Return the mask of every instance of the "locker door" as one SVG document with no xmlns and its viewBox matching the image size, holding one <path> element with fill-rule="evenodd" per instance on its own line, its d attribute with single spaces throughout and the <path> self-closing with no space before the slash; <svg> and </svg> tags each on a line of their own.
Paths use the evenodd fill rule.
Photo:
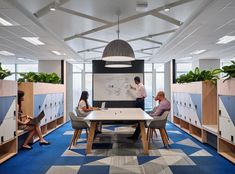
<svg viewBox="0 0 235 174">
<path fill-rule="evenodd" d="M 223 138 L 229 141 L 231 140 L 231 131 L 230 133 L 231 129 L 230 131 L 231 125 L 230 126 L 231 122 L 229 119 L 223 117 L 219 117 L 219 128 L 222 139 Z"/>
</svg>

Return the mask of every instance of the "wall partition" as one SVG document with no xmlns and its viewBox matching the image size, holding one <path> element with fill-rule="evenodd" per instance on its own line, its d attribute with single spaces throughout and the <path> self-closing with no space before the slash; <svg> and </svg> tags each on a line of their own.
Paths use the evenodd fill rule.
<svg viewBox="0 0 235 174">
<path fill-rule="evenodd" d="M 144 62 L 145 61 L 141 60 L 132 61 L 132 67 L 128 68 L 106 68 L 105 66 L 105 62 L 101 60 L 93 60 L 92 62 L 93 86 L 93 104 L 94 106 L 98 106 L 100 107 L 102 102 L 106 102 L 106 106 L 114 108 L 119 107 L 128 108 L 135 107 L 135 101 L 136 97 L 135 95 L 135 91 L 130 88 L 130 85 L 135 85 L 134 82 L 134 78 L 135 76 L 139 76 L 142 82 L 144 82 Z"/>
</svg>

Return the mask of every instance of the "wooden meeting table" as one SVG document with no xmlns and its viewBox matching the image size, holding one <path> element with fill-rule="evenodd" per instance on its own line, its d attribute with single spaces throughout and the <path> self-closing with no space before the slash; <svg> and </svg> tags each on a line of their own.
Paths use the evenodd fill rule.
<svg viewBox="0 0 235 174">
<path fill-rule="evenodd" d="M 145 130 L 145 122 L 149 120 L 150 120 L 154 119 L 141 109 L 139 108 L 110 108 L 106 110 L 96 110 L 91 112 L 88 116 L 83 119 L 91 122 L 89 134 L 87 142 L 87 146 L 86 151 L 87 154 L 91 153 L 92 146 L 93 142 L 94 135 L 97 123 L 101 121 L 136 121 L 140 123 L 141 135 L 142 142 L 143 146 L 143 150 L 144 154 L 148 154 L 148 145 L 147 138 Z"/>
</svg>

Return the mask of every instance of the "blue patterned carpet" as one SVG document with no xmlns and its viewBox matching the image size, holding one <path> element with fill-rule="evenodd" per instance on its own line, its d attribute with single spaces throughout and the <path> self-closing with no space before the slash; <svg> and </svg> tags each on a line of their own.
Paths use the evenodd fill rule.
<svg viewBox="0 0 235 174">
<path fill-rule="evenodd" d="M 160 137 L 154 137 L 151 143 L 151 148 L 148 156 L 144 155 L 143 156 L 141 142 L 139 141 L 133 143 L 132 141 L 125 138 L 130 135 L 130 131 L 133 131 L 133 128 L 125 126 L 117 126 L 107 125 L 103 126 L 102 135 L 98 135 L 93 146 L 93 152 L 88 156 L 85 155 L 86 141 L 84 132 L 76 145 L 70 150 L 67 149 L 73 133 L 73 132 L 69 122 L 46 137 L 46 139 L 52 143 L 50 146 L 44 146 L 40 147 L 38 143 L 33 144 L 33 150 L 27 151 L 19 151 L 18 155 L 12 158 L 6 162 L 0 165 L 0 174 L 24 174 L 61 173 L 96 174 L 119 174 L 123 173 L 132 174 L 172 174 L 170 173 L 179 174 L 189 173 L 208 174 L 235 174 L 235 165 L 222 157 L 210 146 L 202 144 L 170 123 L 167 124 L 167 131 L 169 135 L 171 144 L 169 149 L 165 149 L 162 144 Z"/>
</svg>

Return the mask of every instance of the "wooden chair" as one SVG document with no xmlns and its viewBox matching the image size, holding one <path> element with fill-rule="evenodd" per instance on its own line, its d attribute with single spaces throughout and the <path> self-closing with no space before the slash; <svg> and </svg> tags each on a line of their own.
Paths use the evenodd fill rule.
<svg viewBox="0 0 235 174">
<path fill-rule="evenodd" d="M 69 149 L 71 149 L 71 146 L 76 144 L 77 140 L 79 139 L 83 129 L 86 129 L 86 136 L 88 139 L 88 131 L 89 127 L 87 123 L 84 121 L 82 117 L 74 116 L 76 115 L 72 112 L 69 113 L 69 114 L 71 121 L 72 128 L 74 129 L 74 133 L 69 146 Z"/>
<path fill-rule="evenodd" d="M 150 144 L 150 138 L 154 137 L 153 136 L 153 133 L 154 131 L 157 137 L 156 129 L 159 129 L 160 133 L 164 146 L 168 148 L 169 143 L 168 142 L 169 138 L 166 131 L 165 126 L 166 126 L 167 118 L 169 114 L 169 111 L 165 111 L 161 116 L 154 118 L 154 120 L 153 120 L 148 124 L 150 125 L 147 125 L 148 130 L 147 131 L 147 138 L 149 146 Z"/>
</svg>

